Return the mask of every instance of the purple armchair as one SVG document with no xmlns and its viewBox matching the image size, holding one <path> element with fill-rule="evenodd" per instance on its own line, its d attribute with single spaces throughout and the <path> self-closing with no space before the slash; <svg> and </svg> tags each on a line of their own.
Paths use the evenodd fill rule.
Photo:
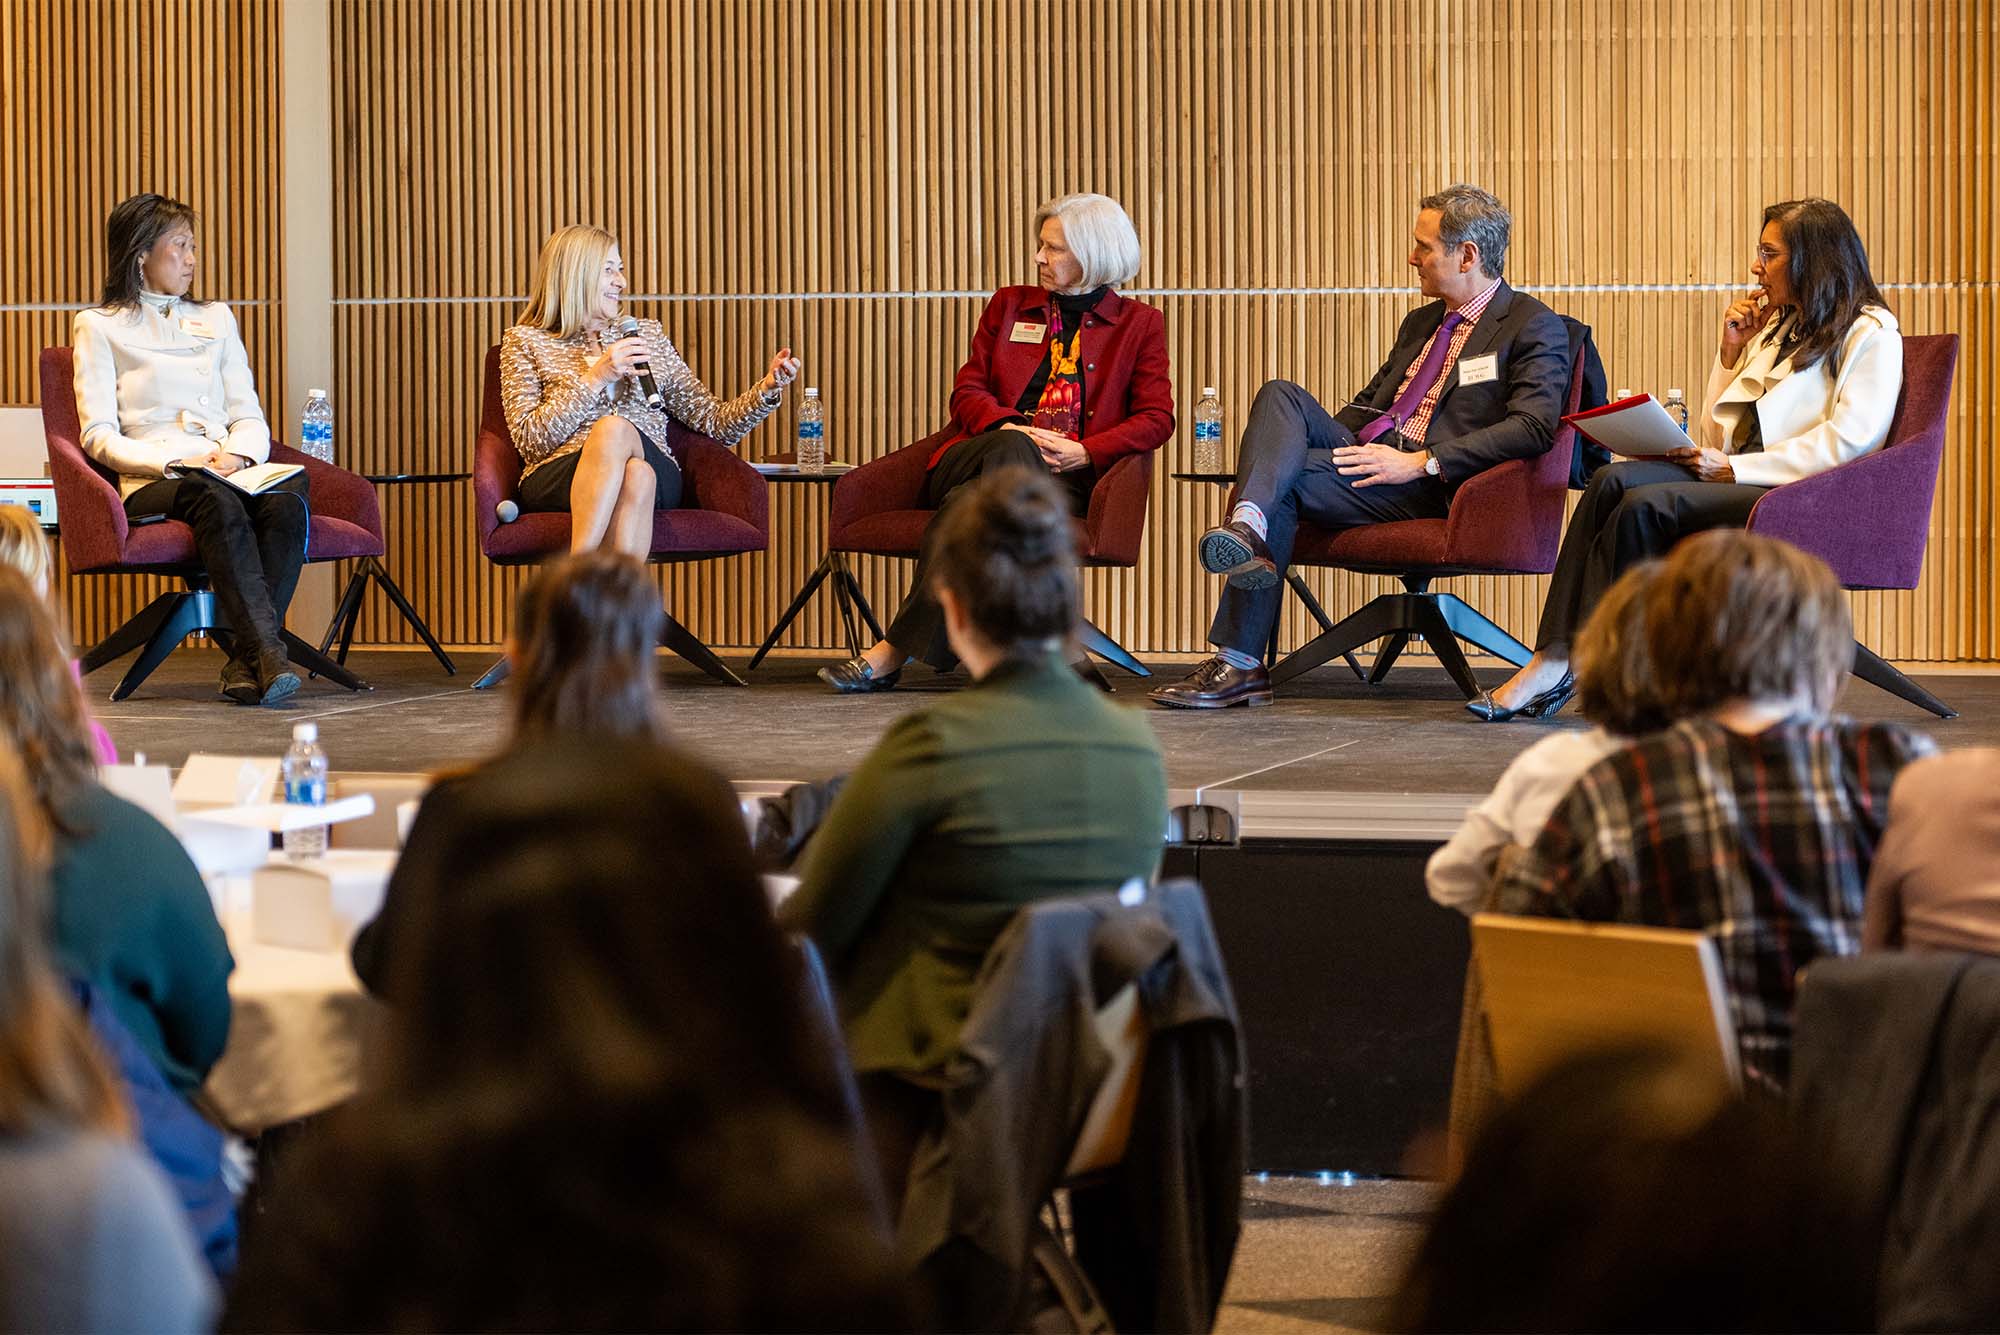
<svg viewBox="0 0 2000 1335">
<path fill-rule="evenodd" d="M 683 471 L 683 493 L 680 507 L 656 512 L 648 562 L 655 563 L 692 561 L 766 550 L 768 542 L 768 494 L 761 475 L 726 446 L 671 423 L 670 440 Z M 486 357 L 483 406 L 472 471 L 476 526 L 482 552 L 498 566 L 531 564 L 569 550 L 571 519 L 567 512 L 524 513 L 511 523 L 501 523 L 497 511 L 501 502 L 517 497 L 522 462 L 505 421 L 500 387 L 499 348 L 492 347 Z M 747 684 L 669 613 L 665 616 L 661 642 L 687 661 L 721 681 L 740 686 Z M 475 683 L 475 690 L 492 686 L 507 676 L 504 658 Z"/>
<path fill-rule="evenodd" d="M 1536 458 L 1511 460 L 1475 475 L 1457 488 L 1445 519 L 1391 521 L 1331 532 L 1300 522 L 1288 581 L 1323 627 L 1322 633 L 1277 663 L 1271 672 L 1273 684 L 1285 682 L 1342 655 L 1354 667 L 1353 650 L 1376 639 L 1385 640 L 1366 679 L 1372 684 L 1383 680 L 1413 635 L 1422 635 L 1466 699 L 1475 697 L 1479 689 L 1458 639 L 1517 665 L 1526 664 L 1532 651 L 1456 595 L 1429 591 L 1435 578 L 1474 574 L 1544 574 L 1553 570 L 1560 543 L 1576 432 L 1560 424 L 1549 449 Z M 1334 567 L 1398 577 L 1404 593 L 1382 595 L 1335 624 L 1326 617 L 1297 571 L 1300 566 Z M 1590 328 L 1564 316 L 1570 334 L 1572 373 L 1563 411 L 1566 415 L 1577 410 L 1583 387 L 1584 348 Z"/>
<path fill-rule="evenodd" d="M 854 470 L 835 483 L 830 509 L 828 545 L 832 554 L 853 553 L 912 558 L 918 556 L 926 528 L 936 513 L 921 503 L 930 454 L 959 432 L 948 427 Z M 1149 452 L 1120 458 L 1094 484 L 1085 516 L 1075 522 L 1078 557 L 1084 567 L 1132 567 L 1138 562 L 1148 508 L 1155 454 Z M 1139 677 L 1151 676 L 1147 668 L 1088 619 L 1081 620 L 1077 635 L 1080 646 Z M 882 633 L 860 589 L 842 563 L 836 577 L 836 591 L 854 600 L 878 639 Z M 800 601 L 787 614 L 786 621 L 804 604 Z M 858 639 L 849 620 L 850 641 Z M 810 594 L 814 584 L 809 584 L 800 599 Z M 772 632 L 772 642 L 785 623 Z"/>
<path fill-rule="evenodd" d="M 74 393 L 72 349 L 45 348 L 40 356 L 41 404 L 51 475 L 57 497 L 63 555 L 72 574 L 149 574 L 179 576 L 187 587 L 161 596 L 82 656 L 85 674 L 137 649 L 139 656 L 110 697 L 124 700 L 191 634 L 210 630 L 226 641 L 229 631 L 218 619 L 208 578 L 187 525 L 171 520 L 131 527 L 113 475 L 90 460 L 82 448 Z M 380 557 L 386 550 L 374 487 L 358 475 L 311 458 L 273 440 L 270 455 L 272 462 L 303 464 L 307 473 L 311 513 L 307 562 Z M 287 629 L 282 635 L 292 661 L 351 690 L 368 689 L 366 683 Z"/>
<path fill-rule="evenodd" d="M 1825 560 L 1847 589 L 1914 589 L 1920 578 L 1941 461 L 1959 341 L 1956 334 L 1903 337 L 1903 387 L 1883 448 L 1820 474 L 1774 488 L 1756 503 L 1748 522 L 1748 531 L 1783 539 Z M 1945 719 L 1957 713 L 1856 640 L 1853 673 L 1863 679 Z"/>
</svg>

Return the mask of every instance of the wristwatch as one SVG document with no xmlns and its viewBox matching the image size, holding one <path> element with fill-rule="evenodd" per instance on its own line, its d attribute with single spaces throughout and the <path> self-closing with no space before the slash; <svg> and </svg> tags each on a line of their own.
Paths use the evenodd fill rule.
<svg viewBox="0 0 2000 1335">
<path fill-rule="evenodd" d="M 1441 477 L 1441 465 L 1434 453 L 1427 452 L 1423 466 L 1423 471 L 1428 475 L 1434 477 Z"/>
</svg>

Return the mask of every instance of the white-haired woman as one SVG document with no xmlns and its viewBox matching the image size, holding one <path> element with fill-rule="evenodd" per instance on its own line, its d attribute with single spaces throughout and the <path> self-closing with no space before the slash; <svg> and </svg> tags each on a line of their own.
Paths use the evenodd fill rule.
<svg viewBox="0 0 2000 1335">
<path fill-rule="evenodd" d="M 929 457 L 923 505 L 941 509 L 957 490 L 991 470 L 1012 465 L 1047 469 L 1065 486 L 1073 511 L 1082 515 L 1098 477 L 1122 456 L 1156 450 L 1173 435 L 1174 411 L 1163 314 L 1115 291 L 1137 273 L 1141 255 L 1137 232 L 1120 204 L 1101 194 L 1071 194 L 1048 201 L 1035 213 L 1037 285 L 1004 287 L 989 300 L 951 394 L 950 437 Z M 927 559 L 920 557 L 911 593 L 881 640 L 854 659 L 822 669 L 819 675 L 839 692 L 890 690 L 913 656 L 944 670 L 955 664 L 937 602 L 930 590 Z"/>
<path fill-rule="evenodd" d="M 668 439 L 668 419 L 731 446 L 774 411 L 800 366 L 788 348 L 776 352 L 763 379 L 731 401 L 718 400 L 690 370 L 656 320 L 638 319 L 638 334 L 618 338 L 616 321 L 627 281 L 617 239 L 599 227 L 580 225 L 561 228 L 547 239 L 539 256 L 529 306 L 503 336 L 501 358 L 503 401 L 508 428 L 524 462 L 518 503 L 527 511 L 566 511 L 572 514 L 572 552 L 607 545 L 643 559 L 650 548 L 654 511 L 677 506 L 683 479 Z M 649 405 L 637 372 L 649 368 L 664 404 Z"/>
</svg>

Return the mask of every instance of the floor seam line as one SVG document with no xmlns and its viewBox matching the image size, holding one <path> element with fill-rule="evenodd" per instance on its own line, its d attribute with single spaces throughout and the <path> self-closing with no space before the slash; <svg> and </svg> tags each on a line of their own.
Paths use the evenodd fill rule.
<svg viewBox="0 0 2000 1335">
<path fill-rule="evenodd" d="M 1195 789 L 1196 801 L 1200 802 L 1208 791 L 1280 768 L 1315 758 L 1357 744 L 1363 738 L 1354 738 L 1317 751 L 1284 760 L 1204 785 L 1198 785 Z"/>
<path fill-rule="evenodd" d="M 318 711 L 294 713 L 283 715 L 297 721 L 315 720 L 329 717 L 445 698 L 460 694 L 462 689 L 454 689 L 405 699 L 377 701 Z"/>
</svg>

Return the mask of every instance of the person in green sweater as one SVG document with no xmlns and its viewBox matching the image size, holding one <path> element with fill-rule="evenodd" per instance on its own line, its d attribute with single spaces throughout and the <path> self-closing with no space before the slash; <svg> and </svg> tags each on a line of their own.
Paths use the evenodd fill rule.
<svg viewBox="0 0 2000 1335">
<path fill-rule="evenodd" d="M 1044 899 L 1114 890 L 1132 878 L 1151 880 L 1159 867 L 1166 827 L 1166 780 L 1158 742 L 1140 713 L 1116 706 L 1069 668 L 1063 651 L 1078 622 L 1076 560 L 1068 506 L 1048 477 L 1011 469 L 991 474 L 961 492 L 933 523 L 931 566 L 951 645 L 975 680 L 969 688 L 895 721 L 848 781 L 803 855 L 800 886 L 780 908 L 781 922 L 816 941 L 832 974 L 853 1065 L 861 1077 L 891 1189 L 899 1194 L 895 1121 L 905 1130 L 924 1114 L 922 1100 L 902 1093 L 950 1060 L 972 999 L 976 975 L 989 948 L 1021 907 Z"/>
<path fill-rule="evenodd" d="M 146 812 L 106 791 L 97 781 L 95 751 L 82 692 L 72 673 L 66 636 L 47 603 L 18 571 L 0 567 L 0 728 L 15 747 L 53 835 L 48 855 L 55 955 L 63 972 L 99 987 L 114 1013 L 175 1089 L 186 1095 L 200 1086 L 226 1046 L 231 1014 L 228 980 L 235 964 L 206 886 L 178 840 Z"/>
</svg>

